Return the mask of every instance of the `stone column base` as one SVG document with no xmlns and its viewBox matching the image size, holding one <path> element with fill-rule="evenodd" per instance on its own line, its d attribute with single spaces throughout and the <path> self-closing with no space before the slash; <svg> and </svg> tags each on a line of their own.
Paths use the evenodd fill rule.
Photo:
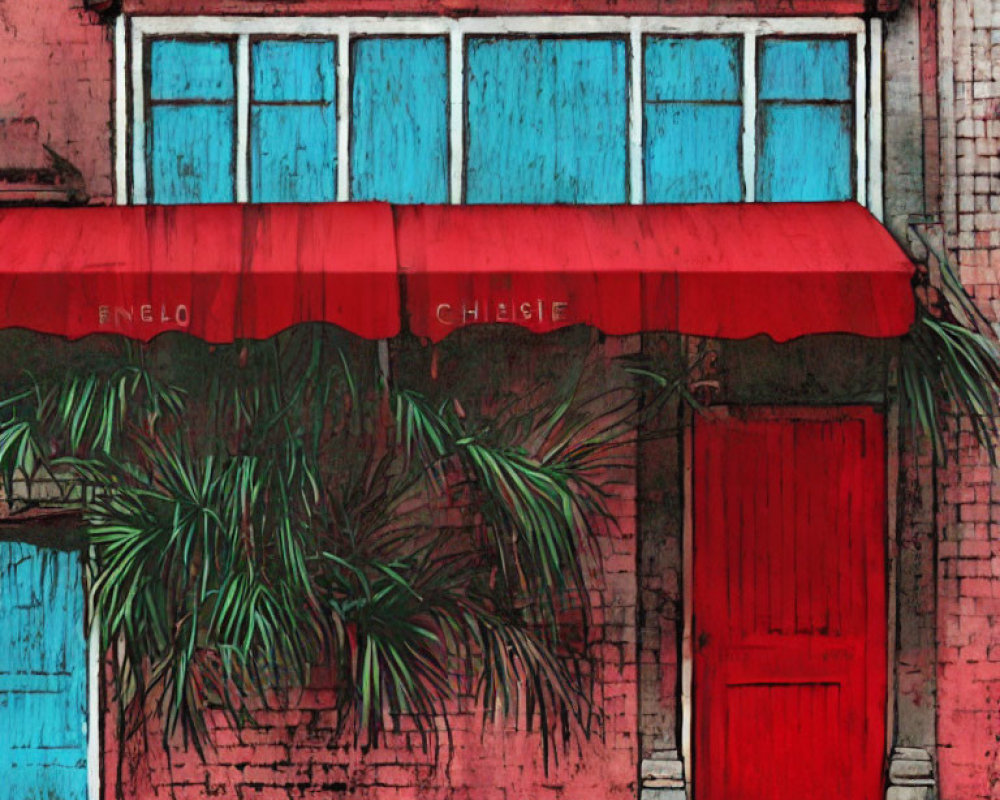
<svg viewBox="0 0 1000 800">
<path fill-rule="evenodd" d="M 893 749 L 889 771 L 889 785 L 886 795 L 886 800 L 934 800 L 936 795 L 935 786 L 934 764 L 931 755 L 926 749 L 918 748 L 897 747 Z"/>
</svg>

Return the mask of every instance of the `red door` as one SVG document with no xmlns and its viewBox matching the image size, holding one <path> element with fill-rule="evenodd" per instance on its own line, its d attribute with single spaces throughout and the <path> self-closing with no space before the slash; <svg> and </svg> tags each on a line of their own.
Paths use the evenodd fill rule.
<svg viewBox="0 0 1000 800">
<path fill-rule="evenodd" d="M 696 800 L 875 800 L 881 796 L 885 730 L 886 654 L 884 522 L 886 515 L 883 417 L 869 408 L 769 409 L 695 421 L 693 454 L 694 570 L 694 787 Z"/>
</svg>

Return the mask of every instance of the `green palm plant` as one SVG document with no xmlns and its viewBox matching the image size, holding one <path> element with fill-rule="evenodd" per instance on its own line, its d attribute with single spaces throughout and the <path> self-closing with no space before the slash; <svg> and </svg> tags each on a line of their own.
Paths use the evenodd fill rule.
<svg viewBox="0 0 1000 800">
<path fill-rule="evenodd" d="M 169 344 L 104 346 L 73 369 L 43 378 L 27 375 L 0 406 L 0 464 L 9 492 L 19 476 L 71 477 L 93 551 L 92 599 L 104 649 L 113 655 L 120 738 L 133 735 L 151 714 L 161 718 L 165 746 L 178 733 L 200 751 L 207 744 L 206 709 L 222 709 L 236 726 L 253 723 L 254 711 L 309 684 L 312 669 L 321 665 L 334 675 L 341 729 L 362 746 L 377 746 L 395 718 L 411 718 L 436 754 L 442 721 L 446 727 L 457 686 L 477 699 L 485 721 L 499 713 L 537 726 L 548 760 L 554 743 L 594 729 L 585 567 L 596 526 L 606 524 L 604 475 L 630 428 L 631 400 L 594 393 L 585 397 L 580 375 L 567 391 L 467 416 L 457 397 L 432 400 L 418 391 L 386 385 L 369 352 L 324 326 L 304 326 L 265 342 L 214 348 L 185 338 Z"/>
<path fill-rule="evenodd" d="M 934 459 L 942 462 L 946 455 L 945 437 L 950 417 L 968 420 L 974 436 L 993 464 L 997 465 L 997 448 L 1000 441 L 1000 348 L 995 331 L 963 286 L 947 257 L 936 249 L 921 227 L 927 220 L 911 223 L 911 229 L 937 265 L 936 281 L 927 267 L 917 274 L 918 303 L 915 322 L 904 339 L 899 358 L 899 385 L 904 423 L 911 432 L 929 441 Z"/>
</svg>

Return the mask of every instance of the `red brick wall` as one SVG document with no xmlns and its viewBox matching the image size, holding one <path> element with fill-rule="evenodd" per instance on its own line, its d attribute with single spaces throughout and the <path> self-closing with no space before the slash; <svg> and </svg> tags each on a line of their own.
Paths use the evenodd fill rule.
<svg viewBox="0 0 1000 800">
<path fill-rule="evenodd" d="M 100 24 L 95 16 L 82 8 L 82 0 L 0 0 L 0 176 L 6 170 L 32 171 L 52 166 L 42 146 L 47 145 L 82 173 L 84 191 L 92 202 L 111 202 L 111 98 L 112 50 L 107 26 Z M 0 181 L 0 200 L 4 200 L 3 185 Z"/>
<path fill-rule="evenodd" d="M 964 433 L 960 467 L 948 471 L 942 482 L 943 500 L 940 516 L 938 618 L 938 745 L 940 786 L 942 800 L 965 800 L 1000 797 L 1000 612 L 1000 494 L 1000 489 L 989 466 L 980 462 L 979 452 Z"/>
<path fill-rule="evenodd" d="M 1000 797 L 1000 473 L 990 467 L 966 431 L 960 434 L 951 467 L 941 473 L 938 500 L 938 751 L 941 800 L 968 800 Z M 940 204 L 946 244 L 963 280 L 987 315 L 996 320 L 1000 290 L 1000 23 L 995 4 L 978 0 L 952 0 L 937 5 L 939 69 Z"/>
</svg>

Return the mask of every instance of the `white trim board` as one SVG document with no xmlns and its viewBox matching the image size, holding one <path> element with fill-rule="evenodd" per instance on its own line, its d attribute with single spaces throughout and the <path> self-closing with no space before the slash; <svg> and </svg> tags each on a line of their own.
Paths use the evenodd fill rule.
<svg viewBox="0 0 1000 800">
<path fill-rule="evenodd" d="M 143 35 L 189 35 L 212 34 L 288 35 L 389 34 L 444 34 L 457 29 L 466 35 L 539 34 L 591 35 L 596 34 L 627 34 L 636 26 L 645 33 L 796 35 L 865 34 L 864 20 L 852 17 L 823 18 L 795 17 L 758 18 L 744 17 L 581 16 L 519 16 L 454 18 L 428 17 L 262 17 L 197 16 L 134 17 L 131 22 Z"/>
</svg>

